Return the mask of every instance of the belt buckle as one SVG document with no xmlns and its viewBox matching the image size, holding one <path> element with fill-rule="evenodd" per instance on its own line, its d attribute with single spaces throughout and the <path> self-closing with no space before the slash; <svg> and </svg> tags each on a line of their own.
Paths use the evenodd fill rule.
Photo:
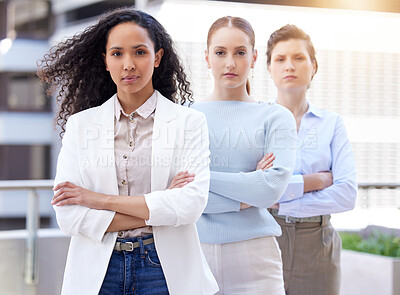
<svg viewBox="0 0 400 295">
<path fill-rule="evenodd" d="M 296 223 L 295 218 L 291 216 L 286 216 L 285 219 L 286 223 L 287 223 L 291 224 Z"/>
<path fill-rule="evenodd" d="M 126 251 L 133 251 L 134 249 L 134 247 L 133 242 L 126 242 L 122 244 L 129 246 L 130 247 L 124 250 Z"/>
</svg>

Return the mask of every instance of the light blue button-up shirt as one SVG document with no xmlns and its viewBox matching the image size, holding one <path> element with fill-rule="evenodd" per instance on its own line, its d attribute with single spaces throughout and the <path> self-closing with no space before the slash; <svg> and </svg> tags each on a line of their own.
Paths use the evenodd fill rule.
<svg viewBox="0 0 400 295">
<path fill-rule="evenodd" d="M 309 103 L 309 107 L 307 112 L 303 116 L 298 133 L 296 160 L 295 170 L 287 189 L 279 202 L 279 214 L 297 217 L 307 217 L 335 213 L 343 212 L 354 208 L 357 193 L 356 168 L 351 146 L 346 131 L 343 120 L 338 114 L 317 108 Z M 333 176 L 333 185 L 321 190 L 304 193 L 304 184 L 302 175 L 321 172 L 330 171 Z"/>
</svg>

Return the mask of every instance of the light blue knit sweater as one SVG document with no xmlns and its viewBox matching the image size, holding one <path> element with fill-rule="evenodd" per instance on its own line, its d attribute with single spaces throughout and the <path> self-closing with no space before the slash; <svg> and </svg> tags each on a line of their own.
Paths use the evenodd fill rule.
<svg viewBox="0 0 400 295">
<path fill-rule="evenodd" d="M 265 103 L 252 103 L 233 101 L 196 102 L 192 107 L 204 113 L 207 117 L 210 139 L 211 162 L 210 166 L 211 176 L 209 198 L 207 206 L 197 225 L 201 243 L 218 244 L 241 241 L 264 236 L 279 236 L 281 232 L 280 227 L 266 209 L 277 201 L 285 191 L 293 171 L 295 162 L 296 127 L 294 118 L 290 111 L 280 105 Z M 271 168 L 264 172 L 256 169 L 257 163 L 268 152 L 273 152 L 276 158 Z M 240 210 L 241 202 L 254 206 L 248 209 Z"/>
</svg>

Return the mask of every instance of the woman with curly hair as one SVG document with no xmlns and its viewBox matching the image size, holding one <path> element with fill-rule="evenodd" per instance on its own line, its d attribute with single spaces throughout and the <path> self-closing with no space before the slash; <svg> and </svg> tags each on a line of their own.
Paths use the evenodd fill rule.
<svg viewBox="0 0 400 295">
<path fill-rule="evenodd" d="M 63 143 L 58 160 L 53 203 L 59 226 L 71 239 L 65 272 L 62 294 L 213 294 L 219 290 L 202 253 L 195 225 L 207 203 L 209 183 L 209 164 L 208 133 L 205 116 L 198 112 L 174 102 L 192 101 L 188 83 L 170 37 L 159 22 L 146 13 L 124 7 L 105 15 L 97 23 L 52 49 L 42 62 L 39 77 L 53 88 L 60 88 L 57 98 L 61 103 L 57 121 L 63 130 Z"/>
</svg>

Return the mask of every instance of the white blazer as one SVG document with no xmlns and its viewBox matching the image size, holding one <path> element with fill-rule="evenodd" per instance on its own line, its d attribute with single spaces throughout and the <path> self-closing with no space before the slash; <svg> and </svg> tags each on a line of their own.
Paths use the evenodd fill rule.
<svg viewBox="0 0 400 295">
<path fill-rule="evenodd" d="M 201 215 L 206 205 L 209 187 L 209 137 L 205 116 L 199 112 L 173 103 L 157 92 L 157 103 L 154 120 L 152 144 L 151 193 L 145 195 L 145 199 L 150 211 L 150 218 L 145 222 L 152 226 L 156 247 L 171 295 L 215 294 L 218 290 L 218 286 L 208 266 L 201 249 L 195 223 Z M 75 184 L 100 193 L 118 195 L 118 189 L 114 155 L 114 96 L 100 106 L 88 109 L 73 115 L 68 119 L 57 165 L 55 184 L 65 181 L 69 181 Z M 98 294 L 104 278 L 117 236 L 117 232 L 105 233 L 114 216 L 115 212 L 104 210 L 97 210 L 77 205 L 61 207 L 54 206 L 59 226 L 67 235 L 72 236 L 66 264 L 62 291 L 62 295 Z M 173 177 L 179 172 L 187 170 L 195 174 L 195 180 L 182 188 L 166 190 Z"/>
</svg>

